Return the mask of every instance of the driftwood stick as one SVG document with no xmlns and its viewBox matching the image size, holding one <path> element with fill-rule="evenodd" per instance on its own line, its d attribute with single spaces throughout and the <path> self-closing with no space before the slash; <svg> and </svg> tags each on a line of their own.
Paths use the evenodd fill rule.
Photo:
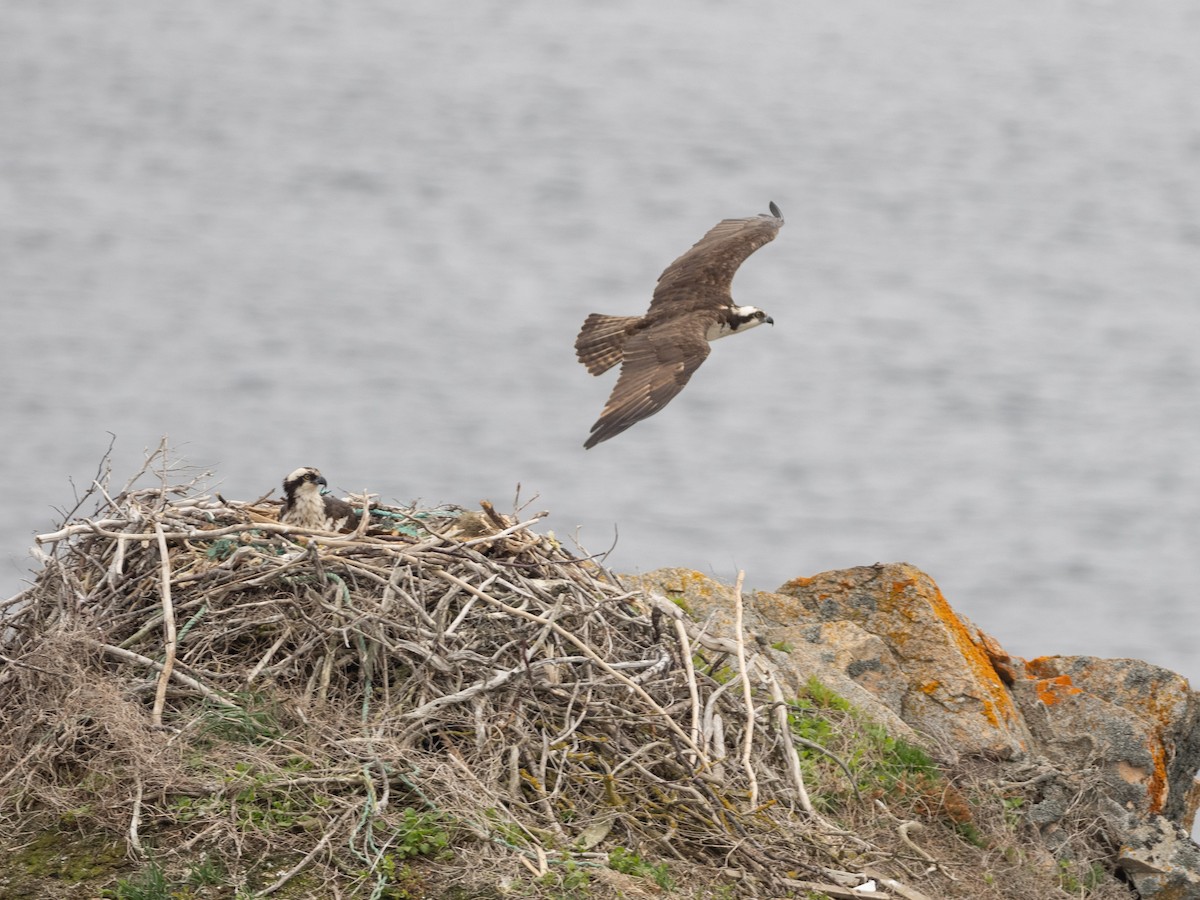
<svg viewBox="0 0 1200 900">
<path fill-rule="evenodd" d="M 152 714 L 152 721 L 155 726 L 161 726 L 167 688 L 175 664 L 176 654 L 176 626 L 170 586 L 170 558 L 161 523 L 156 522 L 155 527 L 161 560 L 161 598 L 165 631 L 165 658 L 159 677 Z"/>
<path fill-rule="evenodd" d="M 353 532 L 352 537 L 357 540 L 361 540 L 366 534 L 367 529 L 370 522 L 370 514 L 371 498 L 378 495 L 372 495 L 364 491 L 359 496 L 361 499 L 361 511 L 357 525 Z M 356 499 L 352 494 L 352 499 Z"/>
<path fill-rule="evenodd" d="M 690 729 L 694 742 L 699 746 L 706 746 L 706 736 L 701 734 L 701 710 L 697 683 L 690 645 L 686 630 L 681 620 L 676 619 L 674 624 L 688 688 L 691 711 L 691 724 Z"/>
<path fill-rule="evenodd" d="M 788 719 L 788 708 L 777 680 L 772 675 L 770 682 L 774 704 L 774 712 L 781 745 L 789 774 L 796 788 L 802 808 L 807 814 L 816 815 L 807 791 Z"/>
<path fill-rule="evenodd" d="M 136 781 L 136 792 L 132 809 L 129 827 L 129 838 L 130 846 L 138 856 L 144 856 L 144 850 L 141 843 L 139 834 L 144 786 L 140 774 Z"/>
<path fill-rule="evenodd" d="M 755 719 L 755 709 L 746 656 L 743 626 L 743 610 L 742 587 L 745 571 L 739 570 L 734 590 L 735 608 L 735 636 L 739 669 L 743 690 L 743 697 L 746 709 L 746 720 L 743 737 L 742 764 L 749 782 L 749 800 L 751 808 L 758 807 L 758 784 L 752 761 Z"/>
</svg>

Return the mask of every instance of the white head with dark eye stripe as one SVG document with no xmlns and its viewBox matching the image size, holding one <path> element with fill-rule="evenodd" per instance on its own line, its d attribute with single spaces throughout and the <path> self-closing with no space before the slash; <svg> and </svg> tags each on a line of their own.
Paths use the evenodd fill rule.
<svg viewBox="0 0 1200 900">
<path fill-rule="evenodd" d="M 288 475 L 283 482 L 283 488 L 286 498 L 295 498 L 299 493 L 310 494 L 315 493 L 319 495 L 327 485 L 327 481 L 317 468 L 311 467 L 301 467 Z"/>
<path fill-rule="evenodd" d="M 292 472 L 283 481 L 284 497 L 280 515 L 280 523 L 303 528 L 327 531 L 352 531 L 357 523 L 358 514 L 351 505 L 344 500 L 321 492 L 327 488 L 327 481 L 317 468 L 303 467 Z"/>
<path fill-rule="evenodd" d="M 764 311 L 754 306 L 731 306 L 726 314 L 708 328 L 704 338 L 710 342 L 729 335 L 747 330 L 761 324 L 774 324 L 773 318 Z"/>
<path fill-rule="evenodd" d="M 327 487 L 327 482 L 318 469 L 311 467 L 301 467 L 288 475 L 283 482 L 284 498 L 279 520 L 285 524 L 314 529 L 323 529 L 328 527 L 327 521 L 326 502 L 320 491 Z"/>
<path fill-rule="evenodd" d="M 753 306 L 734 306 L 732 310 L 733 318 L 740 323 L 733 326 L 737 330 L 753 327 L 760 324 L 774 324 L 774 319 L 763 310 Z"/>
</svg>

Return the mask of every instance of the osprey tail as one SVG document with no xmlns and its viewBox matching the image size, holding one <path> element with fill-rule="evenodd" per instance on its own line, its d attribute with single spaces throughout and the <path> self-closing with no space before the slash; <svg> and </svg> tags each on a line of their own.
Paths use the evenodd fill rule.
<svg viewBox="0 0 1200 900">
<path fill-rule="evenodd" d="M 575 342 L 578 360 L 594 375 L 599 375 L 618 363 L 622 361 L 624 345 L 635 323 L 640 322 L 641 316 L 612 316 L 600 314 L 592 314 L 587 317 Z"/>
</svg>

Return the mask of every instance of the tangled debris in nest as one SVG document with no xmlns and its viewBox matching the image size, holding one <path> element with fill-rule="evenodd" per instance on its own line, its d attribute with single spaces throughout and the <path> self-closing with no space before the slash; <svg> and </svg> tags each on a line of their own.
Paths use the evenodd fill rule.
<svg viewBox="0 0 1200 900">
<path fill-rule="evenodd" d="M 0 606 L 0 726 L 9 738 L 0 761 L 0 818 L 12 824 L 85 818 L 124 837 L 133 856 L 163 860 L 194 847 L 209 847 L 245 895 L 268 896 L 300 880 L 321 895 L 378 897 L 411 874 L 406 861 L 450 858 L 497 883 L 523 877 L 543 884 L 567 871 L 609 866 L 616 851 L 635 870 L 665 883 L 673 859 L 738 883 L 742 897 L 816 888 L 831 897 L 897 895 L 850 890 L 845 861 L 897 863 L 910 875 L 937 868 L 901 826 L 895 848 L 883 850 L 826 820 L 810 801 L 798 750 L 822 750 L 796 733 L 795 716 L 765 655 L 737 642 L 710 637 L 669 601 L 628 590 L 598 563 L 531 529 L 544 513 L 524 519 L 455 508 L 409 509 L 372 503 L 370 521 L 348 536 L 280 526 L 276 504 L 229 502 L 164 478 L 158 486 L 100 494 L 98 511 L 39 538 L 45 564 L 32 587 Z M 923 896 L 898 881 L 880 879 L 903 897 Z"/>
</svg>

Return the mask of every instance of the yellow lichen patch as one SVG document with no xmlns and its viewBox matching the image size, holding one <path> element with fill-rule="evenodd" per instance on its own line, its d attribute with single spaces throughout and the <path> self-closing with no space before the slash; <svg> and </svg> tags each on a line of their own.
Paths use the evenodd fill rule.
<svg viewBox="0 0 1200 900">
<path fill-rule="evenodd" d="M 930 681 L 918 686 L 918 690 L 928 695 L 932 695 L 942 685 L 937 681 Z"/>
<path fill-rule="evenodd" d="M 714 581 L 699 571 L 692 570 L 680 573 L 684 583 L 683 590 L 695 590 L 703 593 L 704 596 L 711 597 L 713 593 Z"/>
</svg>

